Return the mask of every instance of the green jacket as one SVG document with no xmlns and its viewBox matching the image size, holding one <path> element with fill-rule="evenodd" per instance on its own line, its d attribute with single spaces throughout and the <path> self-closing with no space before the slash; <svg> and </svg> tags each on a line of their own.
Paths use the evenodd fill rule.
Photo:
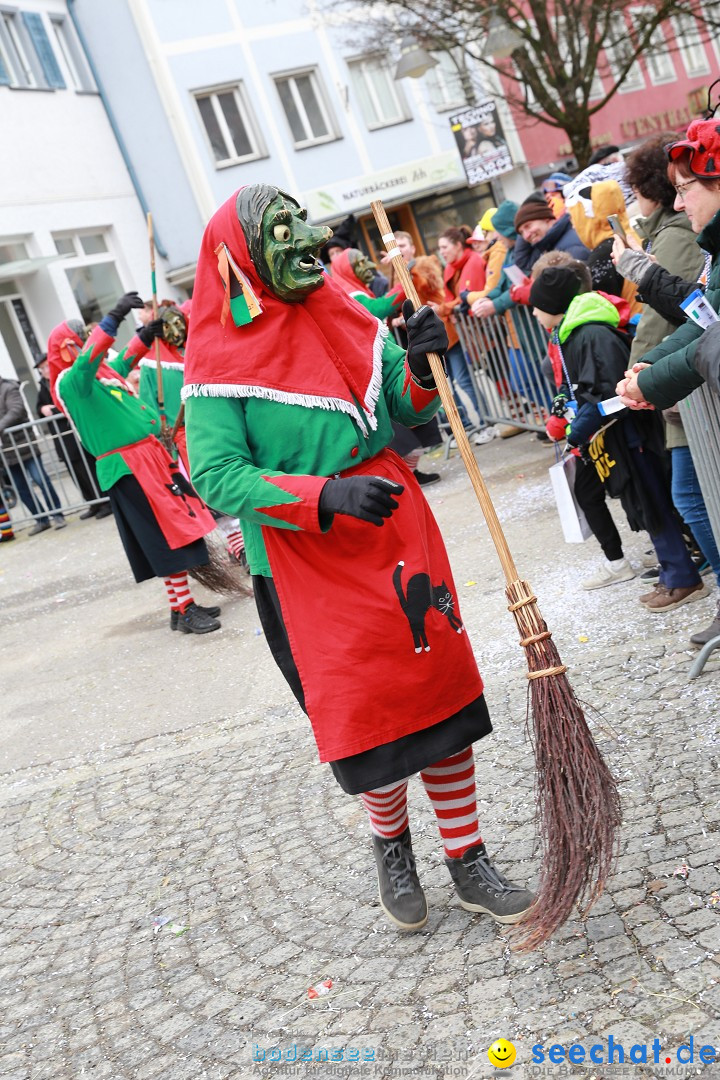
<svg viewBox="0 0 720 1080">
<path fill-rule="evenodd" d="M 688 321 L 643 356 L 643 362 L 653 365 L 638 374 L 638 385 L 647 401 L 661 409 L 666 409 L 687 396 L 704 381 L 691 364 L 698 341 L 704 331 L 697 324 Z M 697 237 L 697 244 L 712 256 L 712 264 L 705 295 L 708 301 L 715 310 L 720 312 L 720 210 Z"/>
<path fill-rule="evenodd" d="M 172 428 L 179 412 L 184 374 L 184 364 L 161 361 L 161 365 L 165 415 L 168 426 Z M 139 361 L 140 373 L 139 396 L 143 402 L 149 404 L 159 413 L 157 393 L 157 385 L 156 362 L 152 348 L 146 357 Z"/>
<path fill-rule="evenodd" d="M 104 385 L 96 377 L 97 371 L 114 339 L 97 326 L 71 367 L 61 372 L 56 381 L 55 392 L 65 411 L 73 421 L 79 433 L 82 444 L 97 460 L 98 485 L 106 492 L 123 476 L 132 473 L 121 456 L 112 452 L 140 441 L 150 435 L 159 435 L 160 419 L 155 409 L 120 387 Z M 134 338 L 125 350 L 107 364 L 124 379 L 138 358 L 131 348 L 138 339 Z"/>
<path fill-rule="evenodd" d="M 255 574 L 271 576 L 261 526 L 320 532 L 317 504 L 326 479 L 369 459 L 389 445 L 393 437 L 391 419 L 410 427 L 430 421 L 440 405 L 435 389 L 428 391 L 407 380 L 406 353 L 387 337 L 382 354 L 382 389 L 375 410 L 377 428 L 366 436 L 352 417 L 341 411 L 313 408 L 256 397 L 195 396 L 186 398 L 186 424 L 193 485 L 204 500 L 215 509 L 240 518 L 250 570 Z"/>
</svg>

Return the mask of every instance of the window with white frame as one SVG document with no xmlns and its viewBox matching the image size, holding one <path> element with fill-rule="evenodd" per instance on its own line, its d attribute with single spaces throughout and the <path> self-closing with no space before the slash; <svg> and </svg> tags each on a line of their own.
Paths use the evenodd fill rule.
<svg viewBox="0 0 720 1080">
<path fill-rule="evenodd" d="M 285 113 L 296 149 L 334 140 L 339 137 L 333 117 L 316 68 L 311 68 L 300 71 L 273 76 L 283 109 Z"/>
<path fill-rule="evenodd" d="M 348 62 L 352 86 L 358 101 L 366 126 L 371 130 L 393 125 L 409 119 L 408 107 L 401 85 L 393 80 L 392 74 L 383 58 L 379 56 L 368 56 Z"/>
<path fill-rule="evenodd" d="M 0 9 L 0 48 L 7 74 L 6 83 L 11 86 L 25 88 L 33 88 L 43 84 L 39 79 L 39 73 L 31 55 L 31 46 L 24 32 L 18 13 L 14 11 Z"/>
<path fill-rule="evenodd" d="M 69 21 L 62 15 L 51 14 L 49 19 L 59 64 L 64 75 L 66 84 L 72 89 L 79 92 L 90 92 L 96 89 L 89 67 Z"/>
<path fill-rule="evenodd" d="M 267 153 L 248 104 L 243 85 L 239 83 L 195 92 L 194 96 L 199 112 L 217 168 L 265 157 Z"/>
<path fill-rule="evenodd" d="M 634 46 L 630 37 L 630 30 L 622 13 L 618 12 L 611 18 L 609 26 L 610 42 L 606 42 L 604 49 L 609 65 L 615 79 L 619 77 L 620 72 L 634 50 Z M 635 59 L 618 89 L 618 93 L 631 93 L 645 88 L 645 79 L 639 63 Z"/>
<path fill-rule="evenodd" d="M 85 323 L 97 322 L 112 308 L 117 300 L 125 291 L 116 266 L 114 255 L 110 247 L 107 231 L 102 229 L 53 234 L 53 238 L 57 252 L 69 256 L 61 263 Z M 123 347 L 129 340 L 133 332 L 132 319 L 125 319 L 120 323 L 115 347 Z"/>
<path fill-rule="evenodd" d="M 649 45 L 642 54 L 651 82 L 655 85 L 661 84 L 676 80 L 676 74 L 665 33 L 661 25 L 658 25 L 651 35 Z M 636 8 L 631 11 L 631 17 L 637 31 L 642 31 L 643 20 L 652 17 L 653 9 L 649 8 Z"/>
<path fill-rule="evenodd" d="M 687 12 L 672 18 L 671 22 L 686 72 L 689 77 L 694 77 L 709 74 L 710 66 L 705 48 L 702 42 L 702 35 L 700 27 L 696 19 Z"/>
<path fill-rule="evenodd" d="M 441 112 L 460 108 L 467 103 L 460 72 L 450 51 L 446 50 L 430 54 L 438 63 L 427 71 L 426 77 L 428 88 L 432 104 L 436 111 Z"/>
<path fill-rule="evenodd" d="M 718 20 L 715 0 L 703 0 L 698 6 L 698 13 L 702 23 L 703 29 L 702 37 L 708 44 L 711 40 L 717 64 L 720 64 L 720 37 L 715 28 Z"/>
<path fill-rule="evenodd" d="M 0 84 L 27 89 L 62 89 L 67 86 L 43 17 L 40 13 L 0 7 Z"/>
</svg>

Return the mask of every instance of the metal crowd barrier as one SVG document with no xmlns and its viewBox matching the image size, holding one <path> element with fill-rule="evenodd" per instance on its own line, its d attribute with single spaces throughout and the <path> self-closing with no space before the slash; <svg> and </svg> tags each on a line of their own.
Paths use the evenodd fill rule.
<svg viewBox="0 0 720 1080">
<path fill-rule="evenodd" d="M 4 443 L 0 447 L 0 483 L 3 494 L 2 500 L 8 507 L 13 528 L 33 523 L 40 518 L 52 519 L 104 501 L 108 497 L 99 490 L 93 468 L 86 466 L 86 460 L 79 448 L 79 439 L 65 417 L 53 415 L 4 429 Z M 37 507 L 35 512 L 26 506 L 23 497 L 26 485 Z M 85 490 L 94 497 L 85 498 L 77 472 L 80 467 L 86 471 L 83 480 Z"/>
<path fill-rule="evenodd" d="M 679 404 L 680 413 L 716 543 L 720 546 L 720 398 L 704 384 Z M 713 650 L 720 648 L 720 634 L 704 646 L 691 666 L 689 677 L 694 678 L 699 675 Z"/>
<path fill-rule="evenodd" d="M 470 365 L 470 371 L 483 412 L 483 418 L 487 423 L 508 425 L 531 431 L 544 432 L 546 416 L 551 406 L 554 391 L 540 369 L 547 352 L 547 335 L 532 314 L 529 306 L 519 305 L 504 314 L 481 318 L 470 315 L 455 314 L 455 323 L 462 346 Z"/>
</svg>

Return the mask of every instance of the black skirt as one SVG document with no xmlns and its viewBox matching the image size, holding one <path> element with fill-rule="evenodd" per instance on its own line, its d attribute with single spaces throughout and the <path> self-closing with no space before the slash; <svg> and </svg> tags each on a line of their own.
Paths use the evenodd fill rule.
<svg viewBox="0 0 720 1080">
<path fill-rule="evenodd" d="M 129 474 L 121 477 L 109 490 L 108 494 L 122 543 L 136 582 L 140 582 L 153 577 L 168 577 L 209 562 L 209 555 L 205 540 L 201 538 L 191 543 L 175 549 L 170 548 L 141 485 L 133 475 Z"/>
<path fill-rule="evenodd" d="M 410 776 L 462 750 L 493 730 L 484 696 L 480 697 L 449 717 L 429 727 L 354 755 L 329 762 L 336 779 L 344 791 L 350 794 L 357 794 L 390 784 Z M 258 613 L 269 647 L 276 662 L 302 709 L 306 711 L 303 687 L 291 650 L 275 585 L 271 578 L 255 574 L 252 579 Z"/>
</svg>

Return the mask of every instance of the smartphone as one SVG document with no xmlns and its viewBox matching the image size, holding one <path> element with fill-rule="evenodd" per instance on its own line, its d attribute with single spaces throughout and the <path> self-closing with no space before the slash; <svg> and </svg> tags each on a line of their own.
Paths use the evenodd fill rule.
<svg viewBox="0 0 720 1080">
<path fill-rule="evenodd" d="M 628 240 L 627 239 L 625 231 L 617 215 L 609 214 L 607 219 L 614 234 L 624 241 Z"/>
</svg>

